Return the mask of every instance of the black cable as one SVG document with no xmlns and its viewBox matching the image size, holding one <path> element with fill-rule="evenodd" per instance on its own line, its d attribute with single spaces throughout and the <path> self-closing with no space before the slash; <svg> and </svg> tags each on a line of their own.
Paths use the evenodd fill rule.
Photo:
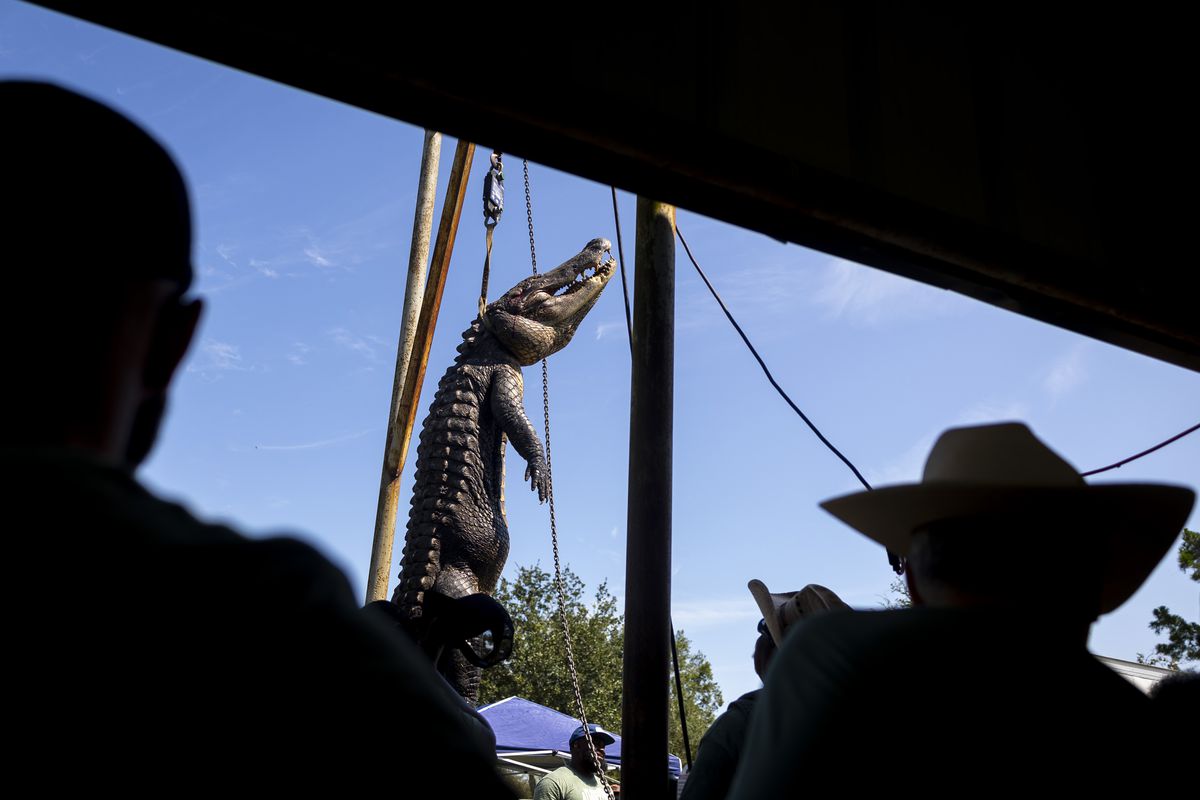
<svg viewBox="0 0 1200 800">
<path fill-rule="evenodd" d="M 677 697 L 684 749 L 688 770 L 692 770 L 692 759 L 685 710 L 676 641 L 675 630 L 671 619 L 671 650 L 673 662 Z"/>
<path fill-rule="evenodd" d="M 833 453 L 850 469 L 866 490 L 870 491 L 874 488 L 869 484 L 852 462 L 831 443 L 792 400 L 774 378 L 766 364 L 731 313 L 694 257 L 680 229 L 676 223 L 676 233 L 694 267 L 722 310 L 758 363 L 772 386 L 826 447 Z M 896 574 L 902 574 L 904 569 L 903 560 L 889 549 L 887 553 L 889 563 Z"/>
<path fill-rule="evenodd" d="M 819 430 L 792 400 L 774 378 L 766 364 L 727 307 L 693 256 L 677 224 L 676 233 L 694 267 L 720 307 L 756 360 L 770 383 L 780 395 L 826 447 L 844 463 L 867 490 L 873 490 L 871 486 L 849 459 L 838 450 Z"/>
<path fill-rule="evenodd" d="M 1154 446 L 1134 455 L 1110 465 L 1104 467 L 1081 473 L 1082 477 L 1090 476 L 1118 468 L 1124 465 L 1156 451 L 1200 429 L 1200 422 L 1198 424 Z"/>
<path fill-rule="evenodd" d="M 615 185 L 611 188 L 618 249 L 618 268 L 620 272 L 623 293 L 629 343 L 632 356 L 632 334 L 631 309 L 625 271 L 625 266 L 616 190 Z"/>
</svg>

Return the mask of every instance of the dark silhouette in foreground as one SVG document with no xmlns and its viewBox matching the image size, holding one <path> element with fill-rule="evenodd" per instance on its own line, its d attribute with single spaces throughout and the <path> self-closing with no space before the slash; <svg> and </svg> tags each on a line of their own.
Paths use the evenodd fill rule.
<svg viewBox="0 0 1200 800">
<path fill-rule="evenodd" d="M 762 688 L 746 693 L 731 703 L 726 711 L 713 722 L 700 742 L 695 761 L 689 771 L 680 800 L 722 800 L 727 795 L 735 773 L 743 754 L 752 715 L 762 692 Z M 772 594 L 761 581 L 754 579 L 747 584 L 764 617 L 758 623 L 759 634 L 752 656 L 756 673 L 764 682 L 771 662 L 788 631 L 797 623 L 815 614 L 848 607 L 833 591 L 816 584 L 810 584 L 798 591 Z"/>
<path fill-rule="evenodd" d="M 10 379 L 3 394 L 6 427 L 0 449 L 0 477 L 8 518 L 10 619 L 7 724 L 15 745 L 8 762 L 19 770 L 37 771 L 41 786 L 65 784 L 190 787 L 237 777 L 239 787 L 397 782 L 400 775 L 454 772 L 457 784 L 477 796 L 508 797 L 494 772 L 489 729 L 475 722 L 417 649 L 379 620 L 358 609 L 345 576 L 316 550 L 292 538 L 248 540 L 227 527 L 202 523 L 182 507 L 148 493 L 133 474 L 156 440 L 171 380 L 195 332 L 202 304 L 186 295 L 192 279 L 190 210 L 183 180 L 167 152 L 138 126 L 103 105 L 51 85 L 4 81 L 0 86 L 3 207 L 0 219 L 9 307 L 0 320 L 9 348 Z"/>
<path fill-rule="evenodd" d="M 966 796 L 1084 789 L 1110 795 L 1117 779 L 1137 779 L 1140 789 L 1159 778 L 1149 752 L 1156 744 L 1149 699 L 1086 650 L 1089 626 L 1099 615 L 1114 610 L 1132 595 L 1170 548 L 1194 503 L 1194 493 L 1185 487 L 1144 484 L 1086 484 L 1077 471 L 1017 423 L 948 430 L 933 446 L 922 482 L 829 500 L 822 507 L 907 560 L 907 576 L 914 609 L 881 612 L 835 611 L 806 620 L 792 632 L 772 664 L 730 796 L 737 799 L 797 796 L 807 787 L 835 786 L 846 795 L 903 788 L 928 796 Z"/>
</svg>

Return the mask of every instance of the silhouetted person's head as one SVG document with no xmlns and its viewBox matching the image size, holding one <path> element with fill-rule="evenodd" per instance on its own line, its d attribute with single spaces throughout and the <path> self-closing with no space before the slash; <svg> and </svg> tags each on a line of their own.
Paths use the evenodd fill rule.
<svg viewBox="0 0 1200 800">
<path fill-rule="evenodd" d="M 151 449 L 164 411 L 168 386 L 193 336 L 200 312 L 200 301 L 183 299 L 192 279 L 190 210 L 183 178 L 165 149 L 130 120 L 96 102 L 50 84 L 0 81 L 2 204 L 0 208 L 0 239 L 9 306 L 0 316 L 8 348 L 9 378 L 4 397 L 5 445 L 65 446 L 89 453 L 111 463 L 136 467 Z"/>
<path fill-rule="evenodd" d="M 759 637 L 756 642 L 753 654 L 753 661 L 756 673 L 764 682 L 771 661 L 778 648 L 782 647 L 787 632 L 807 618 L 831 610 L 848 610 L 849 606 L 833 591 L 819 584 L 808 584 L 800 590 L 773 594 L 761 580 L 753 579 L 748 582 L 748 587 L 763 617 L 758 624 Z"/>
<path fill-rule="evenodd" d="M 765 682 L 768 667 L 777 650 L 769 631 L 762 630 L 756 641 L 752 657 L 755 671 L 759 678 Z"/>
<path fill-rule="evenodd" d="M 1055 609 L 1050 618 L 1068 629 L 1083 630 L 1101 614 L 1107 552 L 1102 520 L 1082 509 L 1065 515 L 1048 508 L 1036 512 L 998 513 L 932 523 L 914 533 L 907 556 L 906 577 L 913 605 L 940 607 L 1001 607 L 1045 612 L 1047 608 Z"/>
<path fill-rule="evenodd" d="M 1095 617 L 1115 610 L 1137 590 L 1168 551 L 1193 506 L 1195 493 L 1187 487 L 1162 484 L 1088 483 L 1078 470 L 1018 422 L 947 429 L 933 444 L 920 482 L 882 487 L 827 500 L 821 506 L 868 537 L 908 560 L 908 584 L 914 604 L 944 607 L 1018 607 L 1043 612 L 1043 617 L 1083 632 Z"/>
</svg>

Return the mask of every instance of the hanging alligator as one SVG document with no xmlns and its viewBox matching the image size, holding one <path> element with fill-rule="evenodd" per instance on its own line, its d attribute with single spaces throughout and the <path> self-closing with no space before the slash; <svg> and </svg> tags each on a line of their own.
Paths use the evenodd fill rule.
<svg viewBox="0 0 1200 800">
<path fill-rule="evenodd" d="M 543 503 L 549 495 L 549 474 L 539 436 L 524 412 L 522 369 L 566 347 L 616 269 L 608 239 L 594 239 L 577 255 L 551 271 L 526 278 L 488 306 L 464 333 L 455 362 L 441 379 L 429 414 L 424 421 L 416 456 L 417 469 L 399 581 L 391 599 L 413 630 L 419 631 L 431 600 L 494 592 L 509 551 L 509 537 L 503 504 L 504 454 L 508 440 L 527 463 L 525 478 Z M 456 650 L 449 650 L 439 658 L 439 669 L 465 698 L 476 702 L 481 671 Z"/>
</svg>

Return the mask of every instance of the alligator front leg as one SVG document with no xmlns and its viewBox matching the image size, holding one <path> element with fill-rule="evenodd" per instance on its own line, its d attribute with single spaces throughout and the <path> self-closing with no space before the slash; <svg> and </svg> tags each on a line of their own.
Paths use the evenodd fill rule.
<svg viewBox="0 0 1200 800">
<path fill-rule="evenodd" d="M 527 462 L 525 479 L 530 481 L 531 489 L 537 492 L 540 502 L 545 502 L 549 494 L 549 475 L 538 435 L 525 413 L 523 405 L 523 378 L 520 370 L 505 364 L 497 367 L 493 380 L 491 406 L 494 417 L 517 451 Z"/>
</svg>

